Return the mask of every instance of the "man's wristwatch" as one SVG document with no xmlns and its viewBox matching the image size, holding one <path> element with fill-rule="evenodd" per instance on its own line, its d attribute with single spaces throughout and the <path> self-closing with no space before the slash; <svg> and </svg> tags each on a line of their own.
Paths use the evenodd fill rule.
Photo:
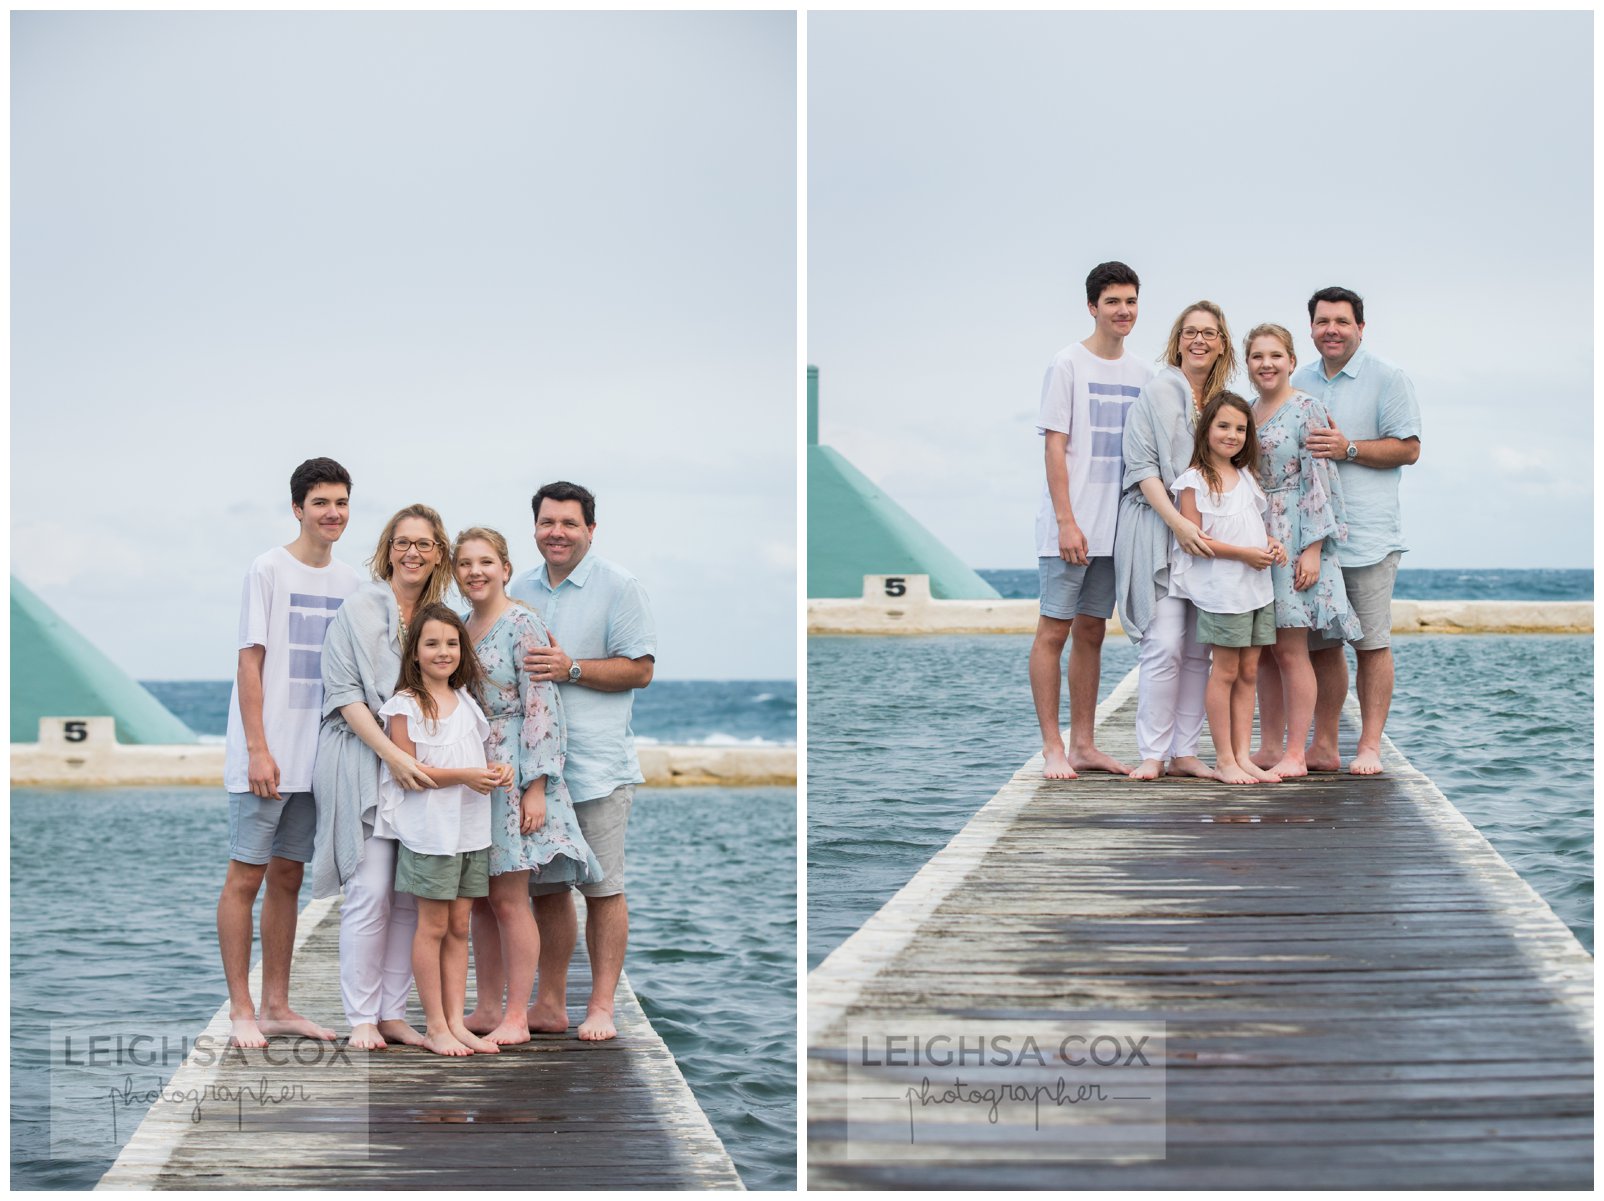
<svg viewBox="0 0 1604 1201">
<path fill-rule="evenodd" d="M 1352 462 L 1356 459 L 1359 452 L 1356 444 L 1350 441 L 1347 446 L 1346 451 L 1346 461 Z"/>
<path fill-rule="evenodd" d="M 581 667 L 579 661 L 571 661 L 571 665 L 568 674 L 568 681 L 571 683 L 578 682 L 581 677 Z"/>
</svg>

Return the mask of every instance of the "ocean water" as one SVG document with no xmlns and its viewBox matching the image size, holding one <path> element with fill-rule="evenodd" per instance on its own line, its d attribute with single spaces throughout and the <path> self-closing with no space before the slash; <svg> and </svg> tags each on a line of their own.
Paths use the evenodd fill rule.
<svg viewBox="0 0 1604 1201">
<path fill-rule="evenodd" d="M 639 742 L 770 745 L 796 745 L 796 681 L 714 681 L 656 680 L 635 696 L 633 726 Z M 142 684 L 194 731 L 206 738 L 225 736 L 232 681 L 146 681 Z"/>
<path fill-rule="evenodd" d="M 1404 567 L 1399 570 L 1395 592 L 1399 600 L 1593 600 L 1593 569 L 1429 569 Z M 981 569 L 977 572 L 1006 598 L 1034 598 L 1040 595 L 1038 571 L 1033 567 L 1025 569 Z"/>
<path fill-rule="evenodd" d="M 14 791 L 11 800 L 11 1188 L 16 1189 L 91 1189 L 112 1159 L 53 1159 L 50 1154 L 48 1024 L 66 1014 L 127 1028 L 163 1022 L 197 1032 L 227 998 L 215 936 L 215 906 L 227 859 L 227 808 L 222 794 L 210 789 L 133 789 L 112 791 Z M 786 1190 L 796 1187 L 796 792 L 792 789 L 641 789 L 629 834 L 631 927 L 628 973 L 644 1009 L 672 1052 L 749 1188 Z M 116 869 L 64 871 L 63 848 L 91 840 L 116 848 Z M 324 1022 L 340 1026 L 338 1014 L 317 1014 Z"/>
<path fill-rule="evenodd" d="M 944 636 L 940 637 L 810 637 L 808 641 L 808 967 L 814 967 L 904 885 L 1040 747 L 1026 669 L 1030 636 Z M 1401 637 L 1393 641 L 1398 680 L 1387 733 L 1553 908 L 1591 952 L 1593 920 L 1593 641 L 1583 636 L 1443 636 Z M 1135 649 L 1122 637 L 1104 643 L 1101 700 L 1135 664 Z"/>
</svg>

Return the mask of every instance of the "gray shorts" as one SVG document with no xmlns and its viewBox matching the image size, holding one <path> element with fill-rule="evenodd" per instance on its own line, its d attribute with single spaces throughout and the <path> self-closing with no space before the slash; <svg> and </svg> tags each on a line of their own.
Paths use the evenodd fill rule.
<svg viewBox="0 0 1604 1201">
<path fill-rule="evenodd" d="M 566 892 L 571 887 L 577 887 L 586 897 L 607 897 L 624 893 L 626 833 L 635 785 L 620 785 L 606 796 L 573 804 L 581 833 L 595 855 L 604 873 L 602 881 L 573 886 L 565 882 L 539 883 L 531 879 L 530 894 L 536 896 Z"/>
<path fill-rule="evenodd" d="M 394 889 L 421 899 L 448 901 L 464 898 L 482 898 L 488 896 L 488 848 L 452 854 L 419 854 L 402 844 L 398 847 Z"/>
<path fill-rule="evenodd" d="M 1081 615 L 1107 619 L 1114 613 L 1115 574 L 1113 556 L 1090 557 L 1086 565 L 1071 564 L 1061 557 L 1039 557 L 1040 609 L 1042 616 L 1067 621 Z"/>
<path fill-rule="evenodd" d="M 1362 635 L 1360 639 L 1352 643 L 1356 650 L 1372 650 L 1390 647 L 1391 605 L 1401 552 L 1394 551 L 1377 563 L 1360 567 L 1342 567 L 1343 575 L 1350 607 L 1359 619 Z M 1310 631 L 1309 650 L 1317 651 L 1342 646 L 1342 639 L 1325 639 L 1317 631 Z"/>
<path fill-rule="evenodd" d="M 251 793 L 229 793 L 229 835 L 231 859 L 253 865 L 266 865 L 273 856 L 305 864 L 312 858 L 316 811 L 312 791 L 281 793 L 282 799 L 261 798 Z"/>
<path fill-rule="evenodd" d="M 1237 614 L 1214 614 L 1198 609 L 1196 635 L 1198 643 L 1225 648 L 1270 647 L 1276 643 L 1275 608 L 1273 601 L 1256 610 Z"/>
</svg>

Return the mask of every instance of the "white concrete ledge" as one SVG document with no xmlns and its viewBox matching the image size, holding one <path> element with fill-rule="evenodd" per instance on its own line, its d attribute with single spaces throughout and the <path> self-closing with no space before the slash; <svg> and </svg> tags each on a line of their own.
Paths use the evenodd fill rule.
<svg viewBox="0 0 1604 1201">
<path fill-rule="evenodd" d="M 930 597 L 928 576 L 865 576 L 864 594 L 861 598 L 808 599 L 808 634 L 828 635 L 1033 634 L 1040 613 L 1037 599 L 940 600 Z M 1593 634 L 1593 601 L 1421 601 L 1393 600 L 1392 631 L 1399 634 L 1454 633 L 1544 633 Z M 1117 615 L 1108 623 L 1108 634 L 1123 634 Z"/>
<path fill-rule="evenodd" d="M 47 743 L 11 745 L 10 786 L 102 788 L 132 786 L 222 786 L 225 748 L 216 744 L 135 746 L 112 743 L 73 749 Z M 661 744 L 637 747 L 647 786 L 736 786 L 795 785 L 797 777 L 796 747 L 672 745 Z"/>
</svg>

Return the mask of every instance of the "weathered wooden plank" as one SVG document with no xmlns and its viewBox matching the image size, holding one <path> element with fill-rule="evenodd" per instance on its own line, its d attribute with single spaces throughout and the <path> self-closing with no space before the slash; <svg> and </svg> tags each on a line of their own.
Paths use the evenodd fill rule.
<svg viewBox="0 0 1604 1201">
<path fill-rule="evenodd" d="M 606 1043 L 582 1043 L 571 1033 L 541 1036 L 497 1054 L 447 1059 L 416 1048 L 394 1047 L 370 1054 L 345 1049 L 365 1067 L 365 1085 L 353 1099 L 337 1093 L 320 1105 L 290 1105 L 272 1115 L 270 1125 L 241 1129 L 211 1111 L 199 1125 L 191 1119 L 193 1106 L 164 1100 L 153 1106 L 98 1188 L 336 1188 L 482 1189 L 487 1188 L 742 1188 L 732 1163 L 668 1051 L 646 1018 L 626 978 L 617 993 L 618 1038 Z M 299 922 L 292 1000 L 301 1011 L 331 1020 L 339 1012 L 337 903 L 323 900 L 308 907 Z M 236 1052 L 206 1067 L 193 1057 L 173 1076 L 170 1093 L 284 1083 L 321 1079 L 282 1061 L 315 1044 L 275 1038 L 269 1050 Z M 590 981 L 582 949 L 571 966 L 570 995 L 582 999 Z M 226 1004 L 204 1031 L 219 1046 L 228 1030 Z M 261 987 L 257 967 L 251 987 Z"/>
<path fill-rule="evenodd" d="M 996 794 L 931 862 L 809 978 L 809 1187 L 998 1188 L 1586 1187 L 1592 1182 L 1592 959 L 1531 889 L 1389 741 L 1384 748 L 1385 775 L 1362 780 L 1328 775 L 1292 784 L 1234 788 L 1184 779 L 1142 784 L 1108 776 L 1047 783 L 1035 759 Z M 1166 1022 L 1165 1157 L 1046 1162 L 1029 1127 L 960 1125 L 910 1159 L 907 1126 L 889 1118 L 848 1122 L 846 1028 L 864 1018 L 927 1029 L 986 1020 L 1026 1025 L 1093 1018 Z M 1100 739 L 1115 754 L 1129 756 L 1134 672 L 1099 709 Z M 995 1087 L 1020 1079 L 1015 1068 L 964 1067 L 966 1085 Z M 1109 1111 L 1074 1115 L 1086 1129 L 1108 1129 Z M 905 1068 L 882 1079 L 912 1084 L 931 1069 Z M 1352 713 L 1343 738 L 1351 754 Z"/>
</svg>

